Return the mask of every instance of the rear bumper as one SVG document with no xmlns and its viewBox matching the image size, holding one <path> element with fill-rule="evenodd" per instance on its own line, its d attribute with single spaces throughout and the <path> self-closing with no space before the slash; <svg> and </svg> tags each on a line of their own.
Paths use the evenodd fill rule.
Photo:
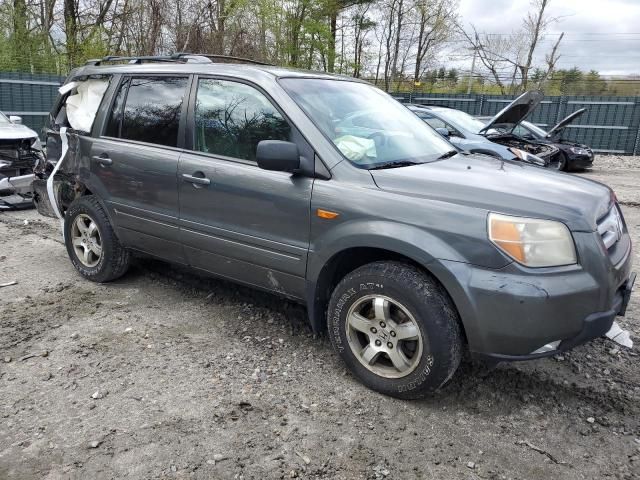
<svg viewBox="0 0 640 480">
<path fill-rule="evenodd" d="M 47 190 L 47 184 L 46 180 L 36 178 L 33 183 L 34 197 L 34 202 L 39 214 L 45 216 L 49 217 L 56 218 L 56 215 L 49 198 Z"/>
</svg>

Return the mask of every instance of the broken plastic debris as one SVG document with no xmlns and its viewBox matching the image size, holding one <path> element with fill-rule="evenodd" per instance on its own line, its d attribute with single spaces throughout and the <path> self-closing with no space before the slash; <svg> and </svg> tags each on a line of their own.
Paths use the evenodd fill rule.
<svg viewBox="0 0 640 480">
<path fill-rule="evenodd" d="M 614 321 L 611 328 L 605 335 L 608 338 L 619 344 L 628 348 L 633 348 L 633 342 L 630 337 L 629 331 L 622 329 L 617 322 Z"/>
<path fill-rule="evenodd" d="M 62 95 L 66 94 L 78 85 L 78 82 L 70 82 L 58 88 L 59 93 Z"/>
</svg>

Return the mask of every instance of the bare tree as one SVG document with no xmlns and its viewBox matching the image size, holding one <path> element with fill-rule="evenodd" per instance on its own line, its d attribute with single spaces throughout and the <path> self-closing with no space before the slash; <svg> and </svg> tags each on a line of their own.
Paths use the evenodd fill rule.
<svg viewBox="0 0 640 480">
<path fill-rule="evenodd" d="M 371 28 L 375 27 L 375 23 L 368 17 L 368 13 L 371 7 L 371 3 L 366 3 L 358 6 L 352 18 L 354 26 L 354 63 L 353 76 L 360 78 L 363 60 L 363 53 L 367 35 Z"/>
<path fill-rule="evenodd" d="M 505 36 L 501 35 L 480 34 L 472 24 L 470 33 L 463 28 L 459 29 L 484 68 L 488 71 L 503 94 L 508 90 L 505 82 L 509 83 L 509 89 L 513 93 L 526 90 L 529 84 L 530 71 L 534 68 L 535 55 L 549 25 L 557 21 L 557 17 L 548 17 L 547 10 L 550 0 L 532 0 L 533 10 L 529 12 L 523 21 L 523 29 Z M 558 48 L 563 37 L 563 33 L 555 43 L 550 53 L 546 55 L 547 70 L 544 78 L 550 75 L 559 57 Z"/>
<path fill-rule="evenodd" d="M 418 26 L 418 35 L 416 43 L 416 51 L 414 71 L 414 82 L 418 82 L 422 75 L 425 61 L 440 45 L 451 37 L 452 27 L 456 19 L 456 7 L 458 6 L 449 0 L 420 0 L 415 4 Z"/>
</svg>

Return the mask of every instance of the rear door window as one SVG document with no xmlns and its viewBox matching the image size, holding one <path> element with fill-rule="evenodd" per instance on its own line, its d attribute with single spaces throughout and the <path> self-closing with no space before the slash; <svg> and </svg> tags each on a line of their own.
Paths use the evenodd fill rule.
<svg viewBox="0 0 640 480">
<path fill-rule="evenodd" d="M 154 144 L 174 147 L 178 146 L 178 134 L 182 107 L 186 92 L 188 77 L 133 77 L 124 80 L 115 99 L 105 133 L 108 136 Z"/>
</svg>

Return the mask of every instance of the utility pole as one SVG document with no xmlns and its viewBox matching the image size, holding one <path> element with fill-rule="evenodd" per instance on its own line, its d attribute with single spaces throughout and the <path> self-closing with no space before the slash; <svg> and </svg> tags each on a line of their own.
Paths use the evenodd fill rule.
<svg viewBox="0 0 640 480">
<path fill-rule="evenodd" d="M 476 61 L 477 52 L 477 48 L 474 47 L 474 52 L 472 62 L 471 71 L 469 76 L 467 92 L 467 95 L 470 95 L 471 93 L 473 83 L 473 79 Z"/>
</svg>

